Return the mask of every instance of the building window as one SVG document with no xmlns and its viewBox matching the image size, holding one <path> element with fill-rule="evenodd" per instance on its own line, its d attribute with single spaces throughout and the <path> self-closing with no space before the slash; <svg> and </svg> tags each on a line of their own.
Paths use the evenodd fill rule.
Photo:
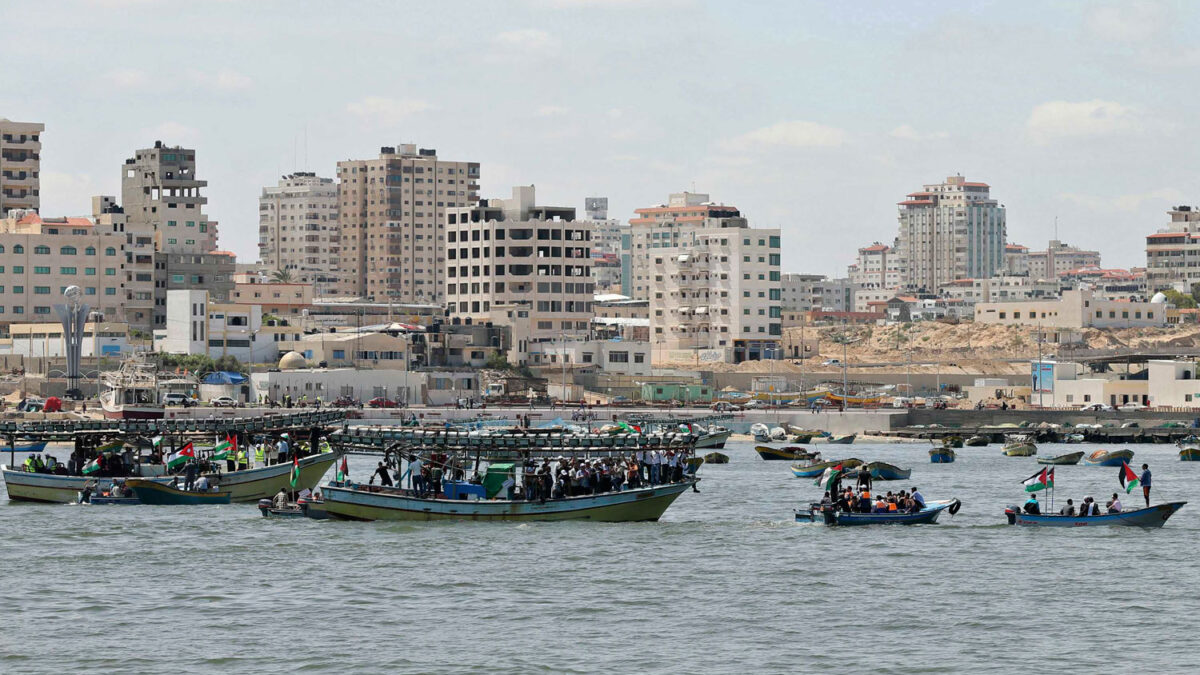
<svg viewBox="0 0 1200 675">
<path fill-rule="evenodd" d="M 105 271 L 105 275 L 108 276 L 115 276 L 116 272 L 115 268 L 106 268 Z"/>
<path fill-rule="evenodd" d="M 60 267 L 60 273 L 66 275 L 76 275 L 76 267 Z"/>
<path fill-rule="evenodd" d="M 50 249 L 48 246 L 40 245 L 35 247 L 34 253 L 38 255 L 50 255 Z"/>
<path fill-rule="evenodd" d="M 60 248 L 60 255 L 77 255 L 77 248 L 70 246 L 64 246 Z"/>
<path fill-rule="evenodd" d="M 116 256 L 116 249 L 112 247 L 107 247 L 105 250 L 105 255 L 108 256 Z"/>
<path fill-rule="evenodd" d="M 34 314 L 45 315 L 50 314 L 50 306 L 34 306 Z"/>
<path fill-rule="evenodd" d="M 105 289 L 105 295 L 111 296 L 116 295 L 116 290 L 118 289 L 111 287 Z"/>
<path fill-rule="evenodd" d="M 91 256 L 95 255 L 96 251 L 95 247 L 89 246 L 85 248 L 85 255 Z"/>
<path fill-rule="evenodd" d="M 610 352 L 608 360 L 611 363 L 629 363 L 629 352 Z"/>
<path fill-rule="evenodd" d="M 19 244 L 13 246 L 13 254 L 24 254 L 24 247 Z"/>
<path fill-rule="evenodd" d="M 34 294 L 42 294 L 46 295 L 50 294 L 50 287 L 40 286 L 34 286 Z"/>
<path fill-rule="evenodd" d="M 34 266 L 34 274 L 41 275 L 46 275 L 50 274 L 50 268 L 47 266 Z"/>
</svg>

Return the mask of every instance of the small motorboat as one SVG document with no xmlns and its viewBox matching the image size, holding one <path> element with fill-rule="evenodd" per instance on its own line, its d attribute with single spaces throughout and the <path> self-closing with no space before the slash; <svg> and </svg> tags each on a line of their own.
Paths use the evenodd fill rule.
<svg viewBox="0 0 1200 675">
<path fill-rule="evenodd" d="M 776 426 L 769 429 L 769 436 L 772 442 L 782 442 L 787 440 L 787 432 L 780 427 Z"/>
<path fill-rule="evenodd" d="M 750 433 L 752 436 L 754 441 L 760 443 L 766 443 L 771 442 L 770 428 L 766 425 L 761 423 L 756 423 L 750 426 Z"/>
<path fill-rule="evenodd" d="M 207 492 L 187 491 L 178 488 L 172 485 L 139 478 L 128 478 L 125 483 L 131 488 L 143 504 L 156 505 L 187 505 L 230 504 L 232 491 L 211 491 Z"/>
<path fill-rule="evenodd" d="M 781 448 L 775 448 L 760 445 L 755 447 L 755 451 L 759 454 L 762 459 L 770 461 L 786 460 L 793 461 L 807 460 L 819 456 L 820 452 L 810 452 L 802 448 L 790 446 Z"/>
<path fill-rule="evenodd" d="M 330 519 L 331 517 L 326 509 L 325 503 L 323 499 L 303 498 L 298 499 L 297 504 L 305 517 L 318 520 Z"/>
<path fill-rule="evenodd" d="M 1118 467 L 1125 463 L 1131 461 L 1134 456 L 1134 452 L 1127 449 L 1113 451 L 1103 450 L 1098 450 L 1092 453 L 1083 459 L 1084 465 L 1111 467 Z"/>
<path fill-rule="evenodd" d="M 983 447 L 989 445 L 990 439 L 988 436 L 980 435 L 973 435 L 965 440 L 965 445 L 969 447 Z"/>
<path fill-rule="evenodd" d="M 859 472 L 864 471 L 869 471 L 872 479 L 884 481 L 899 480 L 907 480 L 911 477 L 912 469 L 903 469 L 897 466 L 883 462 L 872 462 L 859 467 Z"/>
<path fill-rule="evenodd" d="M 1078 451 L 1053 457 L 1037 457 L 1036 462 L 1043 465 L 1076 465 L 1084 455 L 1084 451 Z"/>
<path fill-rule="evenodd" d="M 1200 438 L 1194 435 L 1190 435 L 1177 442 L 1177 446 L 1180 448 L 1179 454 L 1181 461 L 1200 461 Z"/>
<path fill-rule="evenodd" d="M 794 514 L 796 522 L 822 522 L 827 525 L 838 526 L 897 524 L 911 525 L 918 524 L 935 524 L 942 511 L 949 511 L 952 516 L 962 507 L 959 499 L 949 500 L 927 502 L 924 508 L 915 513 L 890 512 L 886 513 L 864 513 L 840 511 L 817 504 L 811 504 L 808 509 L 796 509 Z"/>
<path fill-rule="evenodd" d="M 929 454 L 931 463 L 953 463 L 956 458 L 955 450 L 949 447 L 936 447 L 929 450 Z"/>
<path fill-rule="evenodd" d="M 258 507 L 263 516 L 267 518 L 304 518 L 305 514 L 298 504 L 291 504 L 286 508 L 278 508 L 274 506 L 274 500 L 265 498 L 258 501 Z"/>
<path fill-rule="evenodd" d="M 1009 525 L 1063 527 L 1106 526 L 1130 526 L 1146 528 L 1161 528 L 1170 517 L 1188 502 L 1179 501 L 1166 503 L 1145 508 L 1092 516 L 1069 516 L 1045 514 L 1036 515 L 1024 514 L 1019 506 L 1009 506 L 1005 508 L 1005 514 Z"/>
<path fill-rule="evenodd" d="M 729 456 L 719 452 L 710 452 L 704 455 L 704 462 L 710 464 L 728 464 L 730 460 Z"/>
<path fill-rule="evenodd" d="M 848 477 L 851 469 L 855 469 L 864 463 L 856 458 L 848 458 L 839 460 L 815 462 L 807 465 L 800 465 L 796 464 L 792 465 L 791 469 L 795 477 L 800 478 L 814 478 L 820 476 L 826 469 L 841 465 Z"/>
<path fill-rule="evenodd" d="M 1023 457 L 1035 455 L 1037 451 L 1037 447 L 1032 438 L 1026 435 L 1013 435 L 1008 438 L 1006 443 L 1003 448 L 1003 454 L 1012 457 Z"/>
<path fill-rule="evenodd" d="M 965 440 L 960 436 L 950 436 L 943 439 L 942 442 L 943 447 L 958 449 L 964 448 Z"/>
<path fill-rule="evenodd" d="M 832 444 L 853 444 L 857 434 L 851 433 L 852 434 L 836 435 L 830 435 L 827 440 L 827 443 Z"/>
</svg>

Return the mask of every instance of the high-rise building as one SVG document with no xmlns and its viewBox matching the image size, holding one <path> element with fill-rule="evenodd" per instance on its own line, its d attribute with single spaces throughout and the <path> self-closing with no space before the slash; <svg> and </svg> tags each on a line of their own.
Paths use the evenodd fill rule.
<svg viewBox="0 0 1200 675">
<path fill-rule="evenodd" d="M 948 177 L 944 183 L 924 185 L 923 190 L 908 194 L 906 200 L 899 202 L 899 227 L 898 248 L 906 263 L 905 285 L 910 289 L 933 292 L 944 283 L 963 278 L 988 278 L 1005 264 L 1006 225 L 1005 208 L 990 196 L 990 188 L 986 183 L 970 182 L 959 175 Z"/>
<path fill-rule="evenodd" d="M 471 206 L 477 199 L 480 167 L 478 163 L 440 160 L 434 149 L 418 149 L 414 144 L 403 144 L 398 147 L 382 146 L 379 159 L 338 161 L 338 215 L 341 234 L 340 262 L 348 294 L 373 298 L 378 302 L 441 303 L 445 288 L 446 244 L 444 231 L 447 209 Z"/>
<path fill-rule="evenodd" d="M 670 195 L 668 203 L 636 210 L 624 254 L 628 256 L 632 296 L 649 301 L 650 338 L 659 359 L 665 350 L 723 351 L 725 360 L 735 362 L 782 356 L 778 349 L 782 326 L 780 255 L 780 230 L 752 228 L 736 207 L 711 203 L 708 195 L 684 192 Z"/>
<path fill-rule="evenodd" d="M 149 229 L 135 230 L 128 225 L 123 209 L 118 205 L 115 196 L 94 196 L 92 200 L 92 214 L 97 230 L 111 232 L 126 239 L 123 253 L 124 261 L 119 274 L 124 277 L 123 294 L 123 304 L 116 316 L 109 316 L 108 319 L 122 321 L 139 330 L 149 332 L 154 328 L 155 288 L 155 253 L 153 231 Z"/>
<path fill-rule="evenodd" d="M 859 248 L 856 261 L 848 270 L 848 279 L 860 289 L 882 290 L 899 288 L 903 284 L 905 269 L 903 259 L 895 248 L 875 241 L 872 245 Z"/>
<path fill-rule="evenodd" d="M 820 283 L 826 279 L 826 275 L 792 273 L 782 274 L 781 281 L 781 305 L 784 310 L 789 310 L 805 312 L 815 308 L 820 309 Z"/>
<path fill-rule="evenodd" d="M 122 178 L 122 204 L 128 225 L 139 231 L 149 230 L 155 233 L 157 250 L 166 253 L 180 253 L 203 254 L 217 250 L 216 230 L 211 228 L 203 209 L 208 200 L 200 192 L 208 183 L 196 177 L 195 150 L 176 146 L 170 147 L 157 140 L 154 147 L 136 151 L 135 156 L 126 160 Z"/>
<path fill-rule="evenodd" d="M 1200 207 L 1181 205 L 1173 208 L 1168 212 L 1171 219 L 1168 227 L 1146 237 L 1146 254 L 1147 258 L 1146 279 L 1147 290 L 1151 292 L 1170 288 L 1189 293 L 1193 284 L 1200 283 Z"/>
<path fill-rule="evenodd" d="M 40 206 L 40 169 L 41 133 L 45 130 L 42 123 L 22 123 L 0 118 L 0 218 L 6 217 L 11 210 L 38 210 Z"/>
<path fill-rule="evenodd" d="M 514 187 L 512 199 L 488 199 L 476 206 L 448 208 L 446 215 L 446 301 L 448 316 L 453 319 L 507 323 L 504 319 L 515 305 L 523 307 L 518 326 L 514 326 L 514 344 L 514 352 L 529 353 L 528 344 L 586 338 L 590 333 L 594 287 L 591 277 L 590 227 L 575 218 L 575 208 L 536 205 L 534 186 Z"/>
<path fill-rule="evenodd" d="M 1029 263 L 1029 249 L 1025 246 L 1013 243 L 1008 243 L 1005 248 L 1005 267 L 997 273 L 1011 275 L 1028 275 L 1030 266 Z"/>
<path fill-rule="evenodd" d="M 319 177 L 310 172 L 298 172 L 281 177 L 276 187 L 264 187 L 259 202 L 259 252 L 263 267 L 292 283 L 312 284 L 316 297 L 343 295 L 346 291 L 340 282 L 340 267 L 341 233 L 338 224 L 338 191 L 333 179 Z"/>
<path fill-rule="evenodd" d="M 1093 267 L 1099 268 L 1101 264 L 1100 252 L 1092 250 L 1085 250 L 1065 244 L 1057 240 L 1050 240 L 1046 250 L 1028 252 L 1028 271 L 1030 276 L 1035 278 L 1052 280 L 1069 271 Z"/>
</svg>

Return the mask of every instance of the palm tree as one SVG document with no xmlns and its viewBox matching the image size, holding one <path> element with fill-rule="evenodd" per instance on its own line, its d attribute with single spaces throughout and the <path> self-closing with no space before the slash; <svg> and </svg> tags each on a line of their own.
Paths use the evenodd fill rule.
<svg viewBox="0 0 1200 675">
<path fill-rule="evenodd" d="M 271 273 L 271 278 L 274 283 L 292 283 L 293 278 L 289 270 L 283 269 L 277 269 Z"/>
</svg>

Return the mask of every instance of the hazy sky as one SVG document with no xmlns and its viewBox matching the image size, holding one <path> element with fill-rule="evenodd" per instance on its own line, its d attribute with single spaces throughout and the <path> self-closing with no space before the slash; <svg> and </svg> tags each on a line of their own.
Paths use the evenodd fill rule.
<svg viewBox="0 0 1200 675">
<path fill-rule="evenodd" d="M 332 177 L 338 159 L 375 157 L 380 146 L 412 141 L 449 159 L 482 162 L 482 196 L 508 196 L 512 184 L 536 184 L 540 203 L 581 207 L 584 196 L 609 196 L 612 216 L 629 219 L 634 208 L 664 202 L 669 192 L 693 188 L 741 209 L 756 225 L 784 228 L 784 270 L 843 275 L 856 247 L 896 236 L 896 202 L 923 184 L 957 173 L 992 184 L 994 196 L 1007 206 L 1010 240 L 1043 248 L 1058 216 L 1060 239 L 1101 250 L 1106 266 L 1144 265 L 1144 235 L 1166 224 L 1165 209 L 1197 199 L 1200 49 L 1195 40 L 1200 6 L 1165 2 L 706 2 L 682 0 L 528 0 L 521 2 L 422 2 L 271 0 L 0 0 L 0 26 L 7 26 L 0 58 L 0 118 L 45 122 L 41 209 L 45 215 L 86 215 L 92 194 L 119 194 L 120 164 L 136 150 L 159 141 L 196 147 L 199 177 L 209 180 L 209 217 L 220 221 L 221 245 L 248 261 L 256 258 L 258 193 L 285 172 L 308 169 Z"/>
</svg>

